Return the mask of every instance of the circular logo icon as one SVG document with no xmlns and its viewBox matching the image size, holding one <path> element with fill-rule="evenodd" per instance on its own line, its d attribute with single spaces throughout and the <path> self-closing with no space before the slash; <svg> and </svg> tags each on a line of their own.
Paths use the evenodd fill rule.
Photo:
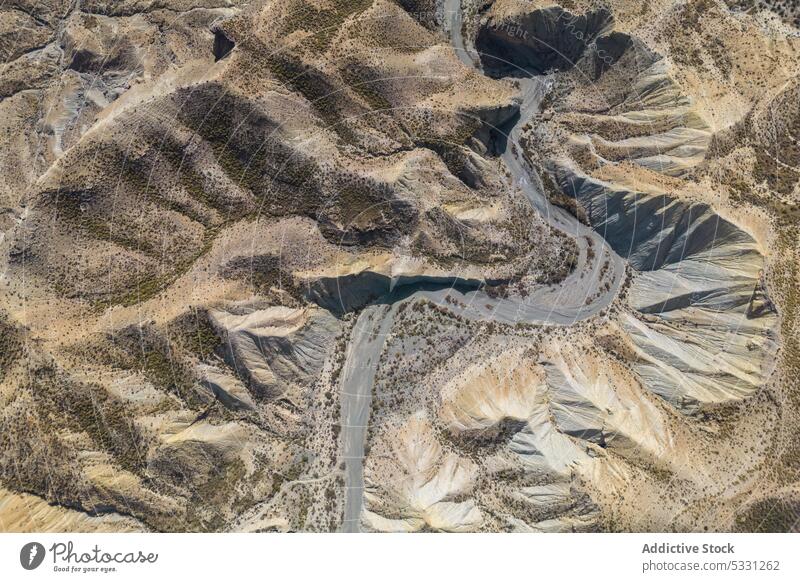
<svg viewBox="0 0 800 582">
<path fill-rule="evenodd" d="M 40 566 L 44 559 L 45 555 L 45 549 L 43 545 L 37 542 L 30 542 L 23 546 L 20 552 L 20 562 L 23 568 L 27 570 L 33 570 Z"/>
</svg>

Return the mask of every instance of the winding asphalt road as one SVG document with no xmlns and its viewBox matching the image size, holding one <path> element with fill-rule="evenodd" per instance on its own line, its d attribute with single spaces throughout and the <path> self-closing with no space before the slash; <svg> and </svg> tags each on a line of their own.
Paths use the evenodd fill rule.
<svg viewBox="0 0 800 582">
<path fill-rule="evenodd" d="M 539 176 L 520 155 L 519 139 L 523 128 L 539 110 L 545 87 L 540 78 L 520 79 L 520 117 L 508 136 L 508 146 L 501 157 L 511 175 L 511 186 L 520 189 L 549 225 L 575 239 L 579 252 L 576 268 L 569 276 L 557 285 L 542 287 L 524 298 L 492 298 L 481 290 L 463 292 L 456 289 L 418 290 L 394 302 L 388 301 L 365 308 L 356 321 L 348 346 L 341 382 L 341 422 L 345 468 L 345 508 L 341 530 L 345 532 L 359 532 L 364 490 L 363 464 L 365 440 L 376 369 L 398 305 L 402 302 L 425 298 L 437 303 L 468 319 L 513 324 L 520 322 L 544 325 L 569 325 L 592 316 L 609 306 L 617 294 L 625 272 L 625 261 L 612 250 L 601 236 L 561 208 L 553 206 L 547 199 Z M 452 46 L 464 65 L 480 69 L 479 59 L 467 46 L 461 33 L 462 16 L 460 0 L 445 0 L 445 10 Z M 455 303 L 443 301 L 446 296 L 459 300 Z"/>
</svg>

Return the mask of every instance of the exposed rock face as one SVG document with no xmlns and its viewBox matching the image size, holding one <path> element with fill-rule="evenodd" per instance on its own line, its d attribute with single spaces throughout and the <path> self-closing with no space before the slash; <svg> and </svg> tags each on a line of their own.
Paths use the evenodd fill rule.
<svg viewBox="0 0 800 582">
<path fill-rule="evenodd" d="M 198 374 L 200 379 L 200 383 L 204 386 L 226 407 L 235 410 L 251 409 L 255 407 L 253 400 L 243 382 L 236 376 L 219 367 L 205 364 L 198 364 Z"/>
<path fill-rule="evenodd" d="M 483 77 L 461 64 L 436 29 L 436 7 L 429 17 L 386 1 L 171 1 L 11 3 L 0 9 L 0 47 L 6 60 L 0 78 L 3 137 L 0 234 L 4 339 L 0 373 L 2 445 L 0 483 L 13 497 L 24 492 L 102 519 L 63 519 L 64 526 L 164 530 L 339 529 L 342 503 L 337 437 L 338 389 L 349 314 L 397 288 L 423 283 L 441 284 L 555 280 L 569 272 L 568 247 L 506 182 L 496 156 L 506 147 L 502 127 L 519 112 L 513 85 Z M 62 389 L 73 396 L 66 401 L 54 397 Z"/>
<path fill-rule="evenodd" d="M 534 388 L 544 382 L 544 375 L 541 369 L 524 366 L 513 366 L 511 357 L 490 363 L 482 362 L 453 379 L 449 385 L 442 390 L 442 401 L 441 418 L 451 431 L 467 433 L 486 432 L 488 437 L 497 437 L 504 421 L 522 421 L 530 417 L 535 406 L 537 390 Z"/>
<path fill-rule="evenodd" d="M 303 385 L 309 383 L 320 373 L 331 341 L 338 332 L 339 322 L 327 312 L 319 309 L 294 309 L 279 306 L 263 308 L 250 305 L 233 305 L 224 310 L 211 310 L 209 314 L 211 322 L 221 337 L 226 349 L 225 360 L 241 376 L 245 377 L 255 396 L 261 398 L 277 398 L 283 394 L 287 386 L 292 384 Z"/>
<path fill-rule="evenodd" d="M 632 192 L 574 171 L 574 166 L 564 165 L 557 170 L 560 184 L 577 198 L 586 210 L 592 224 L 639 273 L 633 278 L 628 300 L 635 313 L 626 315 L 620 325 L 630 334 L 638 356 L 634 366 L 652 390 L 683 408 L 692 409 L 699 403 L 716 403 L 744 397 L 763 385 L 772 367 L 772 358 L 776 349 L 776 315 L 769 301 L 764 299 L 762 287 L 763 256 L 752 236 L 715 214 L 706 204 L 681 202 L 663 193 Z"/>
<path fill-rule="evenodd" d="M 686 176 L 705 159 L 711 139 L 710 127 L 675 79 L 668 60 L 627 34 L 611 31 L 612 21 L 595 35 L 589 51 L 582 47 L 567 68 L 575 68 L 552 92 L 563 97 L 547 130 L 537 128 L 534 135 L 568 135 L 568 140 L 552 147 L 566 152 L 545 160 L 562 192 L 574 198 L 589 223 L 637 272 L 627 297 L 634 312 L 623 317 L 620 325 L 630 336 L 637 352 L 634 367 L 650 389 L 689 412 L 699 405 L 740 399 L 763 385 L 771 369 L 775 351 L 777 318 L 769 302 L 762 299 L 763 252 L 753 237 L 717 214 L 707 204 L 678 198 L 653 178 L 657 174 L 678 177 Z M 633 164 L 645 170 L 633 180 L 620 168 Z M 514 52 L 517 42 L 502 39 L 504 50 Z M 544 18 L 539 10 L 516 18 Z M 496 25 L 492 19 L 479 30 L 491 31 Z M 561 53 L 554 45 L 548 54 L 557 55 Z M 532 138 L 532 151 L 541 146 Z M 587 77 L 593 79 L 590 86 L 582 81 Z M 579 22 L 591 22 L 589 15 Z"/>
<path fill-rule="evenodd" d="M 587 47 L 598 37 L 609 31 L 613 24 L 612 14 L 604 8 L 582 14 L 575 15 L 559 6 L 551 6 L 523 14 L 514 19 L 493 18 L 479 28 L 474 45 L 481 55 L 482 65 L 488 74 L 501 77 L 506 76 L 526 77 L 532 74 L 540 74 L 550 70 L 564 70 L 572 68 L 584 54 Z"/>
<path fill-rule="evenodd" d="M 522 346 L 525 342 L 507 337 L 487 342 L 482 348 L 472 345 L 453 355 L 442 371 L 430 374 L 426 386 L 403 390 L 412 400 L 422 398 L 422 392 L 433 393 L 424 406 L 438 411 L 437 422 L 455 456 L 439 463 L 440 470 L 478 463 L 471 472 L 451 470 L 445 487 L 442 474 L 429 470 L 416 472 L 416 490 L 455 490 L 461 503 L 457 507 L 463 519 L 459 526 L 471 530 L 483 529 L 557 531 L 597 528 L 598 508 L 585 494 L 594 487 L 613 495 L 623 489 L 632 469 L 619 459 L 641 466 L 681 468 L 683 452 L 676 448 L 676 436 L 665 413 L 627 369 L 592 350 L 589 343 L 575 338 L 568 344 L 553 342 L 539 355 Z M 399 494 L 384 483 L 398 483 L 393 467 L 409 465 L 410 444 L 425 446 L 426 453 L 413 457 L 428 459 L 442 454 L 435 435 L 419 412 L 406 425 L 393 429 L 398 417 L 390 412 L 383 418 L 387 425 L 375 430 L 368 459 L 365 527 L 378 530 L 419 529 L 424 521 L 431 528 L 452 529 L 455 525 L 436 525 L 424 514 L 404 513 L 410 493 Z M 503 344 L 514 346 L 502 353 L 495 352 Z M 478 356 L 479 349 L 488 350 L 491 356 Z"/>
<path fill-rule="evenodd" d="M 76 533 L 111 532 L 142 532 L 140 525 L 132 519 L 114 515 L 106 516 L 92 517 L 78 511 L 51 505 L 34 495 L 16 494 L 6 490 L 0 490 L 0 512 L 3 516 L 0 526 L 4 532 L 27 532 L 58 533 L 67 531 Z"/>
<path fill-rule="evenodd" d="M 0 11 L 0 50 L 3 54 L 3 70 L 0 76 L 3 117 L 17 126 L 16 147 L 0 159 L 4 178 L 0 198 L 2 206 L 15 207 L 29 192 L 31 183 L 42 174 L 91 127 L 110 110 L 110 106 L 144 79 L 160 77 L 171 67 L 189 65 L 207 51 L 213 38 L 209 30 L 211 22 L 231 15 L 238 2 L 84 2 L 78 7 L 72 2 L 58 0 L 51 2 L 7 2 Z M 190 8 L 196 9 L 184 15 L 176 11 Z M 38 133 L 41 139 L 30 139 Z"/>
<path fill-rule="evenodd" d="M 574 198 L 572 207 L 629 265 L 629 278 L 619 302 L 605 319 L 563 333 L 488 325 L 481 340 L 458 342 L 459 332 L 479 334 L 470 322 L 445 317 L 446 308 L 432 306 L 413 319 L 400 318 L 384 352 L 384 371 L 378 373 L 367 464 L 370 485 L 381 482 L 402 455 L 387 448 L 403 418 L 430 418 L 439 442 L 461 458 L 477 463 L 477 477 L 459 501 L 474 500 L 484 519 L 469 529 L 543 531 L 603 528 L 718 527 L 709 516 L 743 528 L 752 527 L 756 505 L 739 510 L 742 497 L 762 494 L 744 483 L 749 467 L 771 465 L 771 456 L 739 448 L 764 434 L 761 421 L 775 431 L 775 408 L 766 402 L 776 394 L 775 366 L 780 338 L 777 308 L 767 294 L 769 264 L 763 232 L 720 200 L 728 183 L 742 199 L 756 200 L 756 184 L 719 171 L 716 159 L 732 165 L 739 148 L 769 127 L 785 137 L 795 108 L 782 99 L 793 90 L 798 63 L 788 48 L 789 71 L 776 70 L 767 102 L 784 103 L 781 115 L 760 103 L 747 118 L 737 103 L 748 91 L 745 72 L 730 73 L 718 51 L 708 61 L 728 78 L 726 104 L 715 107 L 703 101 L 692 67 L 701 66 L 676 43 L 642 25 L 643 38 L 635 35 L 647 17 L 619 2 L 586 43 L 549 49 L 541 40 L 568 33 L 555 16 L 561 10 L 509 0 L 494 3 L 476 25 L 476 47 L 485 71 L 494 76 L 542 75 L 546 91 L 542 114 L 532 118 L 523 141 L 529 161 L 548 172 L 561 194 Z M 390 490 L 370 486 L 362 525 L 380 530 L 418 526 Z M 702 22 L 697 36 L 704 38 L 732 17 L 717 6 L 696 1 L 665 18 L 666 24 Z M 786 142 L 780 155 L 765 156 L 742 175 L 758 168 L 776 191 L 791 191 L 793 173 L 776 169 L 793 155 L 793 145 Z M 769 527 L 785 527 L 794 494 L 781 488 L 774 498 L 782 509 Z M 791 205 L 774 204 L 780 226 L 793 220 Z M 593 8 L 582 2 L 569 8 L 592 23 Z M 675 498 L 695 499 L 705 509 L 691 510 Z M 642 500 L 648 506 L 646 522 L 634 517 Z M 538 34 L 525 39 L 534 18 L 541 24 Z M 786 461 L 776 463 L 783 475 L 793 474 Z M 714 502 L 706 503 L 709 488 L 718 492 Z M 738 41 L 726 38 L 726 47 L 735 52 Z M 718 131 L 725 114 L 731 130 Z M 764 115 L 776 115 L 776 124 L 763 123 Z M 453 344 L 439 344 L 445 334 L 454 337 Z M 714 473 L 714 484 L 701 475 Z"/>
<path fill-rule="evenodd" d="M 797 27 L 800 27 L 800 12 L 797 5 L 789 0 L 725 0 L 726 4 L 730 6 L 733 10 L 739 10 L 753 14 L 761 10 L 769 10 L 779 15 L 784 21 Z"/>
<path fill-rule="evenodd" d="M 0 178 L 0 531 L 717 531 L 792 528 L 787 515 L 797 510 L 798 326 L 800 40 L 778 17 L 732 13 L 722 1 L 534 0 L 254 0 L 85 0 L 81 2 L 16 0 L 0 7 Z"/>
<path fill-rule="evenodd" d="M 369 526 L 380 531 L 418 531 L 427 528 L 444 531 L 469 531 L 477 529 L 484 519 L 472 500 L 458 501 L 472 490 L 477 474 L 475 464 L 444 451 L 433 435 L 430 424 L 422 415 L 417 415 L 395 431 L 387 440 L 391 450 L 376 449 L 374 459 L 383 451 L 394 463 L 381 466 L 381 461 L 375 459 L 372 466 L 367 466 L 367 498 L 370 508 L 366 513 L 364 519 Z M 370 483 L 370 473 L 382 470 L 389 472 L 379 472 L 379 478 Z"/>
<path fill-rule="evenodd" d="M 614 106 L 596 113 L 560 111 L 555 122 L 565 124 L 567 132 L 589 127 L 600 134 L 573 134 L 568 146 L 574 161 L 564 156 L 549 163 L 561 190 L 576 199 L 592 226 L 636 271 L 627 299 L 634 312 L 624 316 L 620 326 L 630 335 L 637 355 L 634 367 L 650 389 L 685 410 L 695 410 L 697 405 L 723 402 L 744 397 L 763 385 L 771 369 L 775 351 L 777 318 L 771 305 L 762 298 L 764 258 L 758 244 L 748 233 L 715 213 L 707 204 L 678 198 L 654 183 L 638 191 L 625 182 L 619 184 L 620 172 L 603 172 L 606 165 L 631 163 L 651 172 L 683 177 L 704 159 L 710 140 L 710 131 L 670 74 L 666 60 L 660 57 L 636 76 L 627 94 L 614 95 Z M 636 42 L 630 42 L 627 51 L 617 58 L 617 66 L 641 61 Z M 619 79 L 605 80 L 602 72 L 597 83 L 602 87 Z M 608 127 L 614 134 L 613 141 L 602 137 Z M 579 101 L 573 97 L 566 98 L 567 107 Z M 646 53 L 648 61 L 658 58 L 652 52 Z"/>
</svg>

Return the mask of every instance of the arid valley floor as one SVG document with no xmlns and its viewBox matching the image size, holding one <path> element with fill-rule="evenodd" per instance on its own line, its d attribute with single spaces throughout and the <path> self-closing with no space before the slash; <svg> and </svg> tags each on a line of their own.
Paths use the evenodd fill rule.
<svg viewBox="0 0 800 582">
<path fill-rule="evenodd" d="M 800 521 L 800 26 L 794 2 L 728 0 L 6 0 L 0 11 L 0 531 L 341 532 L 799 531 Z"/>
</svg>

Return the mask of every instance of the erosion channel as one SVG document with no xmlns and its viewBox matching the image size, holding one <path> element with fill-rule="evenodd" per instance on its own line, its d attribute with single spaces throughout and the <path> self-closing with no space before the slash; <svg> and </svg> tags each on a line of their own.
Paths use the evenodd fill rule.
<svg viewBox="0 0 800 582">
<path fill-rule="evenodd" d="M 508 135 L 507 147 L 501 156 L 511 176 L 509 187 L 517 187 L 522 190 L 533 207 L 555 228 L 576 239 L 579 255 L 576 267 L 560 285 L 540 288 L 524 299 L 500 298 L 491 297 L 481 290 L 461 290 L 457 287 L 421 288 L 410 292 L 407 287 L 379 300 L 362 311 L 355 324 L 349 343 L 341 383 L 341 426 L 345 467 L 345 505 L 342 532 L 359 532 L 364 490 L 363 465 L 365 441 L 374 377 L 386 335 L 391 328 L 398 302 L 426 299 L 442 304 L 446 296 L 457 297 L 459 302 L 446 305 L 462 317 L 513 324 L 520 322 L 547 325 L 569 325 L 592 316 L 609 306 L 617 293 L 625 272 L 625 261 L 614 252 L 598 233 L 584 225 L 563 209 L 552 205 L 544 195 L 540 178 L 521 157 L 519 139 L 522 127 L 538 112 L 545 84 L 541 77 L 519 78 L 521 90 L 520 114 Z M 469 66 L 479 68 L 480 64 L 473 60 L 461 34 L 461 8 L 459 0 L 445 0 L 445 13 L 450 27 L 452 44 L 461 61 Z M 610 282 L 600 294 L 595 294 L 602 286 L 600 280 Z M 606 263 L 610 266 L 604 270 L 600 267 Z M 597 250 L 590 253 L 590 246 Z"/>
</svg>

